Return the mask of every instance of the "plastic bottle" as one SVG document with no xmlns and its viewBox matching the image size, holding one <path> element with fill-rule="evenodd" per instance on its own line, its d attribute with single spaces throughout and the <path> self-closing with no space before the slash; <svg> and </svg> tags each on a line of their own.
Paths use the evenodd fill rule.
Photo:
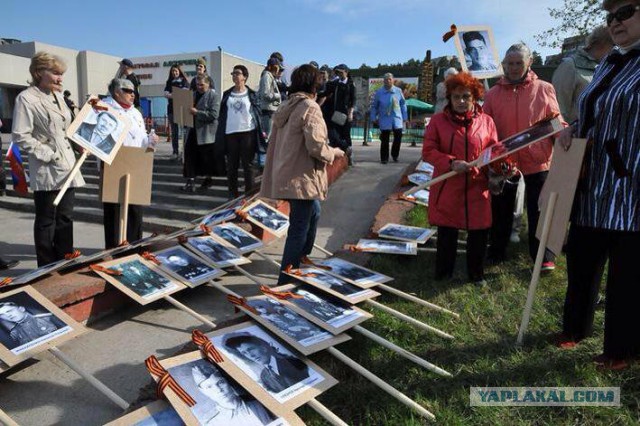
<svg viewBox="0 0 640 426">
<path fill-rule="evenodd" d="M 157 142 L 156 140 L 157 138 L 155 131 L 155 128 L 151 128 L 148 136 L 148 140 L 149 142 L 147 147 L 147 151 L 155 151 Z"/>
</svg>

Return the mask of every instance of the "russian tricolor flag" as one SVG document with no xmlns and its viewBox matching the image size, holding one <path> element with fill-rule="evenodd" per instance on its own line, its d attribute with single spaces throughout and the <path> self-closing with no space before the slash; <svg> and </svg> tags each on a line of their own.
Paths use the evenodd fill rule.
<svg viewBox="0 0 640 426">
<path fill-rule="evenodd" d="M 14 190 L 18 193 L 26 196 L 28 193 L 28 188 L 29 178 L 27 173 L 24 168 L 19 148 L 16 144 L 12 142 L 7 151 L 6 158 L 9 160 Z"/>
</svg>

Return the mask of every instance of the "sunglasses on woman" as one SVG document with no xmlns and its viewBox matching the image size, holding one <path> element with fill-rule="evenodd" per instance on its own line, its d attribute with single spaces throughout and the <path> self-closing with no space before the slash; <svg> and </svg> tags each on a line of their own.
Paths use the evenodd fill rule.
<svg viewBox="0 0 640 426">
<path fill-rule="evenodd" d="M 126 88 L 122 88 L 121 90 L 126 93 L 130 94 L 134 94 L 135 92 L 134 90 Z"/>
<path fill-rule="evenodd" d="M 619 8 L 614 12 L 606 14 L 606 21 L 608 26 L 612 25 L 613 20 L 617 19 L 619 23 L 629 19 L 640 9 L 640 5 L 634 5 L 630 4 Z"/>
</svg>

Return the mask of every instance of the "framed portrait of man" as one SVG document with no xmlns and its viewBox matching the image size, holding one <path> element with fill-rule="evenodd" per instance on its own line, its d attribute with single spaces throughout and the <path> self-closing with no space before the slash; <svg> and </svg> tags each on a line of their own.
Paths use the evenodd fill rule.
<svg viewBox="0 0 640 426">
<path fill-rule="evenodd" d="M 371 289 L 366 289 L 345 280 L 322 269 L 313 267 L 306 268 L 285 272 L 290 276 L 319 289 L 349 303 L 354 304 L 379 296 L 379 293 Z"/>
<path fill-rule="evenodd" d="M 47 275 L 62 269 L 72 262 L 72 259 L 64 259 L 57 261 L 27 272 L 23 274 L 12 279 L 10 283 L 6 286 L 15 286 L 27 284 L 37 280 Z"/>
<path fill-rule="evenodd" d="M 221 239 L 216 236 L 208 235 L 192 237 L 183 243 L 185 247 L 202 257 L 206 258 L 219 268 L 223 268 L 250 263 L 250 260 L 242 256 L 240 252 Z"/>
<path fill-rule="evenodd" d="M 67 130 L 66 136 L 107 164 L 111 164 L 124 140 L 131 124 L 129 120 L 116 111 L 111 106 L 99 101 L 97 103 L 87 102 L 78 114 L 73 122 Z M 96 99 L 93 95 L 91 99 Z"/>
<path fill-rule="evenodd" d="M 490 26 L 459 26 L 454 41 L 463 71 L 468 71 L 475 77 L 481 79 L 494 77 L 502 75 L 502 67 L 492 30 Z"/>
<path fill-rule="evenodd" d="M 259 326 L 252 322 L 247 322 L 215 331 L 207 334 L 217 350 L 225 357 L 225 361 L 218 364 L 234 377 L 244 376 L 257 384 L 259 389 L 254 395 L 270 409 L 275 405 L 283 406 L 288 410 L 292 410 L 314 398 L 338 382 L 318 366 L 302 355 L 298 355 Z"/>
<path fill-rule="evenodd" d="M 223 239 L 228 243 L 244 254 L 254 251 L 264 246 L 261 240 L 256 237 L 235 224 L 231 223 L 218 224 L 212 228 L 212 233 Z"/>
<path fill-rule="evenodd" d="M 192 252 L 179 245 L 154 252 L 155 257 L 160 263 L 159 267 L 166 272 L 192 288 L 208 282 L 213 279 L 225 274 L 223 270 L 217 268 L 209 261 L 196 255 Z"/>
<path fill-rule="evenodd" d="M 9 367 L 13 366 L 29 358 L 38 353 L 60 344 L 84 333 L 86 329 L 42 295 L 31 286 L 26 286 L 19 289 L 0 294 L 0 360 Z"/>
<path fill-rule="evenodd" d="M 432 179 L 432 175 L 430 174 L 425 173 L 421 172 L 416 172 L 408 175 L 407 176 L 407 180 L 411 183 L 415 185 L 422 185 Z"/>
<path fill-rule="evenodd" d="M 284 236 L 289 226 L 289 218 L 285 215 L 261 200 L 258 200 L 242 210 L 247 213 L 247 220 L 251 222 L 273 234 L 278 238 Z"/>
<path fill-rule="evenodd" d="M 236 217 L 236 210 L 232 208 L 228 208 L 210 213 L 199 220 L 199 225 L 205 225 L 211 227 L 222 222 L 229 221 Z"/>
<path fill-rule="evenodd" d="M 381 283 L 393 281 L 393 278 L 364 267 L 337 257 L 330 257 L 332 258 L 321 259 L 316 262 L 317 264 L 329 269 L 327 271 L 331 273 L 347 279 L 355 283 L 359 286 L 365 288 L 369 288 Z"/>
<path fill-rule="evenodd" d="M 314 353 L 347 341 L 351 338 L 344 334 L 335 336 L 307 319 L 294 310 L 284 302 L 263 295 L 247 298 L 247 304 L 256 311 L 255 313 L 243 307 L 239 308 L 260 324 L 279 337 L 301 353 L 308 356 Z"/>
<path fill-rule="evenodd" d="M 355 247 L 361 250 L 370 252 L 391 254 L 406 255 L 417 255 L 417 243 L 413 242 L 396 241 L 392 241 L 376 239 L 360 239 Z"/>
<path fill-rule="evenodd" d="M 433 229 L 424 228 L 398 224 L 388 223 L 378 230 L 378 236 L 382 238 L 401 241 L 415 242 L 423 245 L 428 239 L 435 235 L 436 231 Z"/>
<path fill-rule="evenodd" d="M 272 288 L 272 290 L 280 292 L 290 292 L 298 297 L 292 297 L 280 302 L 287 305 L 293 310 L 310 321 L 335 335 L 340 334 L 374 316 L 373 315 L 355 306 L 345 302 L 313 287 L 308 285 L 303 285 L 299 286 L 292 284 Z"/>
<path fill-rule="evenodd" d="M 119 290 L 140 304 L 145 305 L 181 290 L 186 286 L 162 270 L 159 266 L 152 262 L 146 260 L 139 255 L 135 254 L 129 256 L 101 263 L 99 265 L 110 270 L 111 274 L 99 271 L 94 271 L 99 275 L 112 284 Z"/>
</svg>

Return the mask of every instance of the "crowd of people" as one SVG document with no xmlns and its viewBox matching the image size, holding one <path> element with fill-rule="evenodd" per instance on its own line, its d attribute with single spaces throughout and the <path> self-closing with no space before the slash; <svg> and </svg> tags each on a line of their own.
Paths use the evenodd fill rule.
<svg viewBox="0 0 640 426">
<path fill-rule="evenodd" d="M 535 236 L 539 217 L 538 201 L 550 167 L 554 149 L 570 149 L 572 135 L 589 140 L 574 204 L 566 249 L 568 281 L 560 347 L 573 347 L 591 333 L 599 289 L 607 262 L 604 353 L 597 361 L 611 368 L 624 368 L 628 359 L 640 355 L 640 334 L 626 330 L 639 317 L 633 306 L 639 295 L 640 272 L 634 268 L 635 249 L 640 247 L 640 148 L 638 141 L 640 110 L 637 95 L 640 81 L 640 0 L 604 0 L 603 7 L 607 12 L 606 27 L 594 29 L 584 48 L 562 62 L 550 84 L 540 79 L 532 69 L 533 54 L 523 42 L 509 46 L 501 62 L 505 74 L 489 89 L 470 73 L 450 69 L 438 92 L 443 99 L 424 134 L 422 159 L 434 166 L 434 178 L 454 170 L 458 175 L 432 186 L 428 219 L 438 230 L 435 278 L 440 280 L 452 278 L 459 230 L 467 231 L 467 270 L 469 281 L 485 284 L 484 262 L 507 262 L 518 187 L 524 182 L 528 228 L 529 255 L 535 261 L 539 243 Z M 196 77 L 189 83 L 179 64 L 171 67 L 165 88 L 169 117 L 173 119 L 171 98 L 174 88 L 189 88 L 194 92 L 193 121 L 184 145 L 184 191 L 195 192 L 195 179 L 203 176 L 202 189 L 212 185 L 212 176 L 227 175 L 230 198 L 239 196 L 238 171 L 242 163 L 246 193 L 254 188 L 254 164 L 264 169 L 260 196 L 290 202 L 290 221 L 281 268 L 296 267 L 311 253 L 321 209 L 320 202 L 327 194 L 326 166 L 338 158 L 352 155 L 350 129 L 355 107 L 355 89 L 347 66 L 341 63 L 331 70 L 312 62 L 294 69 L 289 87 L 283 83 L 284 58 L 276 51 L 268 59 L 256 92 L 246 84 L 250 72 L 242 64 L 232 67 L 233 86 L 219 95 L 203 61 L 198 61 Z M 74 189 L 85 184 L 79 173 L 57 207 L 52 203 L 82 149 L 64 137 L 73 111 L 60 93 L 66 66 L 60 58 L 41 51 L 30 60 L 31 85 L 16 98 L 12 139 L 28 154 L 35 205 L 34 240 L 39 266 L 56 261 L 73 251 L 73 221 Z M 374 93 L 369 117 L 381 127 L 380 162 L 398 161 L 402 128 L 407 119 L 406 103 L 391 74 L 384 75 L 384 86 Z M 153 148 L 158 137 L 148 133 L 136 105 L 139 95 L 131 61 L 124 59 L 105 102 L 132 122 L 123 145 Z M 478 169 L 472 165 L 483 150 L 550 117 L 558 117 L 567 128 L 557 137 L 530 144 L 495 167 Z M 117 245 L 118 205 L 104 203 L 106 248 Z M 470 60 L 482 67 L 485 42 L 481 34 L 471 34 L 464 39 Z M 127 239 L 131 241 L 141 238 L 142 209 L 130 206 Z M 554 252 L 545 251 L 542 271 L 555 270 Z M 178 155 L 178 127 L 172 123 L 173 153 Z M 278 283 L 287 283 L 291 278 L 282 272 Z M 395 137 L 389 153 L 390 133 Z"/>
</svg>

